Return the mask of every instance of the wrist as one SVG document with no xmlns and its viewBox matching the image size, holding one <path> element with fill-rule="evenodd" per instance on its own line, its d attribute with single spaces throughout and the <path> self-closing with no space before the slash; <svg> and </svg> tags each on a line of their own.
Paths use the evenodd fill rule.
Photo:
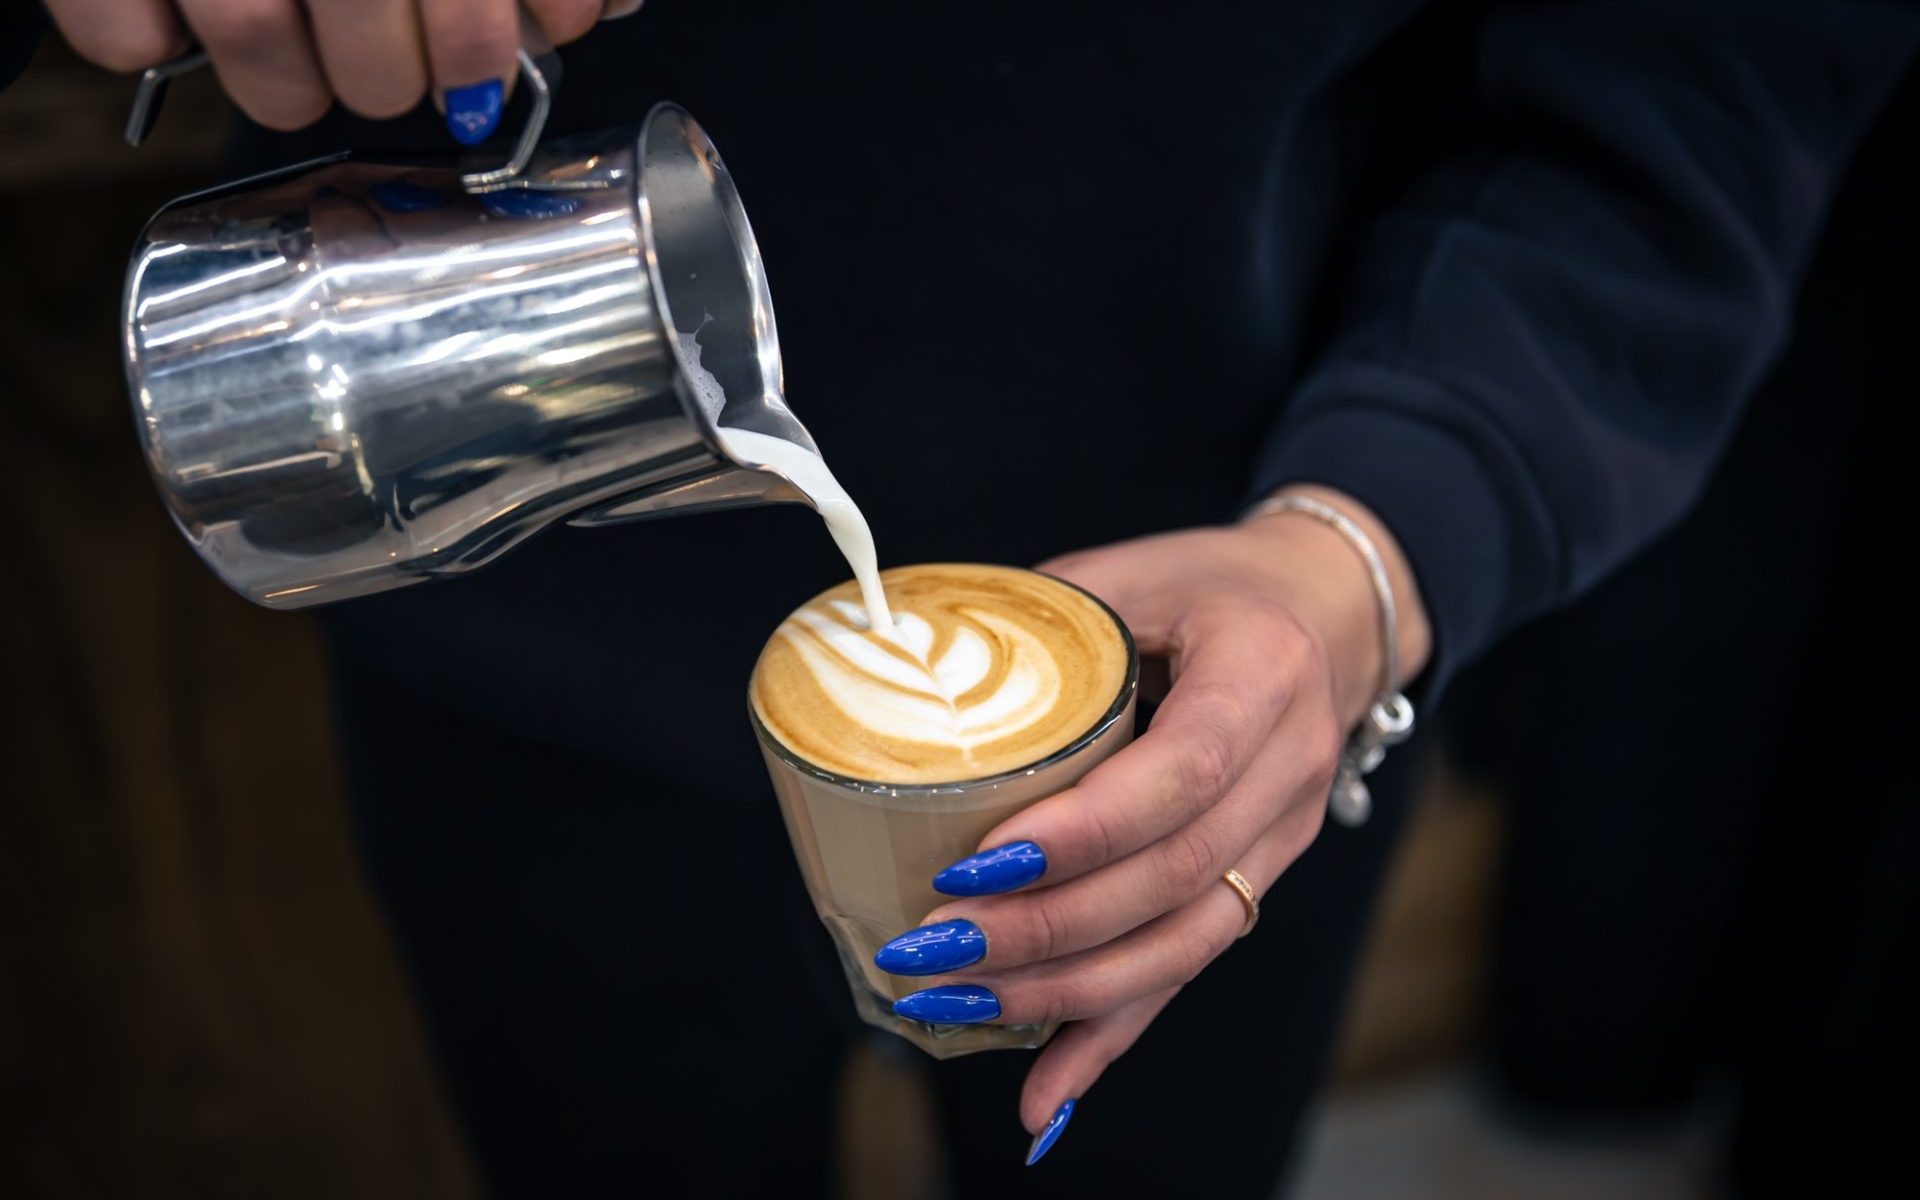
<svg viewBox="0 0 1920 1200">
<path fill-rule="evenodd" d="M 1385 649 L 1381 620 L 1381 604 L 1365 556 L 1339 530 L 1306 512 L 1282 510 L 1251 513 L 1239 526 L 1262 543 L 1262 554 L 1285 575 L 1287 601 L 1323 639 L 1333 673 L 1334 701 L 1343 722 L 1356 723 L 1381 691 Z M 1273 492 L 1273 498 L 1299 496 L 1330 506 L 1358 526 L 1379 554 L 1392 593 L 1397 654 L 1394 676 L 1402 687 L 1420 672 L 1432 652 L 1432 631 L 1408 560 L 1390 531 L 1366 506 L 1333 488 L 1315 485 L 1291 485 Z"/>
</svg>

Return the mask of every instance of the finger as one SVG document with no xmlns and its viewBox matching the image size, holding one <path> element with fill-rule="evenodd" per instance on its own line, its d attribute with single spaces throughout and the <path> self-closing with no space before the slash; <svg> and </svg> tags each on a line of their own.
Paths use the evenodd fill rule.
<svg viewBox="0 0 1920 1200">
<path fill-rule="evenodd" d="M 1222 798 L 1247 769 L 1286 708 L 1299 677 L 1317 668 L 1317 651 L 1285 614 L 1249 604 L 1208 613 L 1197 609 L 1184 618 L 1175 682 L 1148 731 L 1065 791 L 1025 809 L 990 832 L 980 845 L 986 849 L 1027 842 L 1038 846 L 1045 856 L 1044 882 L 1057 883 L 1126 856 L 1193 822 Z"/>
<path fill-rule="evenodd" d="M 1029 1166 L 1045 1153 L 1060 1134 L 1048 1128 L 1069 1100 L 1077 1105 L 1113 1061 L 1126 1052 L 1179 991 L 1173 988 L 1143 998 L 1099 1018 L 1067 1025 L 1042 1051 L 1028 1072 L 1020 1100 L 1020 1123 L 1036 1137 L 1026 1156 Z"/>
<path fill-rule="evenodd" d="M 507 86 L 514 73 L 519 37 L 518 11 L 512 0 L 422 0 L 421 12 L 435 92 L 444 110 L 449 130 L 461 144 L 474 145 L 486 140 L 497 129 L 504 106 Z"/>
<path fill-rule="evenodd" d="M 1223 881 L 1177 909 L 1120 938 L 1076 954 L 1011 970 L 930 977 L 927 986 L 896 1003 L 895 1012 L 910 1017 L 933 1011 L 941 1021 L 986 1012 L 991 1023 L 1016 1025 L 1087 1019 L 1109 1013 L 1140 998 L 1186 984 L 1234 942 L 1244 928 L 1246 912 L 1238 893 Z M 1262 895 L 1298 851 L 1297 819 L 1282 822 L 1252 846 L 1237 868 L 1257 893 Z M 967 999 L 964 1006 L 951 1003 L 957 995 Z"/>
<path fill-rule="evenodd" d="M 394 118 L 414 108 L 426 93 L 428 75 L 419 17 L 408 0 L 309 0 L 308 8 L 315 44 L 331 89 L 343 105 L 363 116 L 378 119 Z"/>
<path fill-rule="evenodd" d="M 1096 595 L 1119 615 L 1144 653 L 1155 653 L 1164 646 L 1176 614 L 1162 571 L 1142 568 L 1158 558 L 1159 545 L 1165 538 L 1149 537 L 1059 556 L 1039 564 L 1035 569 L 1068 581 Z"/>
<path fill-rule="evenodd" d="M 1065 883 L 1021 892 L 957 901 L 934 910 L 919 929 L 902 936 L 901 945 L 964 921 L 977 929 L 986 949 L 973 970 L 995 971 L 1068 955 L 1105 943 L 1183 905 L 1218 883 L 1226 871 L 1242 862 L 1253 843 L 1284 820 L 1291 822 L 1293 855 L 1305 848 L 1318 833 L 1337 751 L 1335 739 L 1308 720 L 1286 721 L 1227 797 L 1199 819 L 1134 854 Z M 885 948 L 879 959 L 882 969 L 891 969 Z M 915 960 L 903 954 L 894 958 L 910 967 Z"/>
<path fill-rule="evenodd" d="M 70 45 L 83 58 L 109 70 L 127 72 L 142 70 L 185 52 L 188 44 L 186 33 L 171 5 L 161 0 L 65 0 L 47 6 L 55 22 Z"/>
<path fill-rule="evenodd" d="M 301 128 L 321 118 L 332 105 L 332 93 L 318 63 L 305 17 L 296 0 L 182 0 L 181 11 L 206 51 L 224 90 L 250 119 L 271 129 L 286 130 Z"/>
<path fill-rule="evenodd" d="M 1121 616 L 1144 654 L 1158 653 L 1169 644 L 1192 596 L 1206 594 L 1210 589 L 1209 573 L 1241 556 L 1232 530 L 1215 528 L 1154 535 L 1072 553 L 1047 560 L 1035 569 L 1074 583 L 1101 598 Z M 1184 587 L 1170 587 L 1168 578 L 1176 573 Z"/>
<path fill-rule="evenodd" d="M 525 8 L 534 18 L 553 45 L 563 45 L 582 37 L 602 19 L 603 7 L 601 0 L 523 0 Z"/>
</svg>

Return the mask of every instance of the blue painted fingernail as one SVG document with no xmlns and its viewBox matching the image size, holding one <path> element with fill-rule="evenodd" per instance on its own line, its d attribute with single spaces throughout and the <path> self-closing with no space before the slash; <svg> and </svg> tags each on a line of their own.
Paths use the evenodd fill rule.
<svg viewBox="0 0 1920 1200">
<path fill-rule="evenodd" d="M 503 108 L 503 85 L 500 79 L 492 79 L 481 83 L 447 90 L 444 98 L 447 125 L 454 138 L 464 145 L 473 146 L 487 139 L 497 127 Z"/>
<path fill-rule="evenodd" d="M 1030 841 L 1020 841 L 986 850 L 954 863 L 939 872 L 932 881 L 935 890 L 944 894 L 958 896 L 991 895 L 1015 889 L 1038 879 L 1047 870 L 1045 854 L 1038 845 Z"/>
<path fill-rule="evenodd" d="M 1062 1134 L 1073 1114 L 1077 1100 L 1071 1097 L 1059 1107 L 1042 1130 L 1034 1137 L 1024 1165 L 1031 1166 L 1047 1153 Z"/>
<path fill-rule="evenodd" d="M 900 1017 L 935 1024 L 968 1024 L 992 1021 L 1000 1015 L 1001 1009 L 998 999 L 989 989 L 975 985 L 943 985 L 914 992 L 896 1001 L 891 1008 Z"/>
<path fill-rule="evenodd" d="M 947 972 L 977 963 L 986 955 L 987 944 L 984 933 L 969 920 L 950 920 L 916 928 L 890 941 L 875 954 L 874 962 L 881 970 L 898 975 L 927 975 Z"/>
</svg>

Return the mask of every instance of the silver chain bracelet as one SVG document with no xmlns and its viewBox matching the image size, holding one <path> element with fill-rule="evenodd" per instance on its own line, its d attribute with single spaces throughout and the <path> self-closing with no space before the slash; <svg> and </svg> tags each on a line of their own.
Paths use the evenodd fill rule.
<svg viewBox="0 0 1920 1200">
<path fill-rule="evenodd" d="M 1414 729 L 1415 715 L 1412 704 L 1400 690 L 1397 667 L 1397 609 L 1385 564 L 1371 538 L 1360 526 L 1335 507 L 1304 495 L 1269 498 L 1250 510 L 1249 515 L 1285 512 L 1303 513 L 1335 529 L 1358 551 L 1365 563 L 1377 601 L 1384 654 L 1379 689 L 1369 709 L 1343 746 L 1329 798 L 1329 814 L 1342 825 L 1356 827 L 1366 822 L 1371 810 L 1371 796 L 1363 777 L 1381 764 L 1388 748 L 1407 739 Z"/>
</svg>

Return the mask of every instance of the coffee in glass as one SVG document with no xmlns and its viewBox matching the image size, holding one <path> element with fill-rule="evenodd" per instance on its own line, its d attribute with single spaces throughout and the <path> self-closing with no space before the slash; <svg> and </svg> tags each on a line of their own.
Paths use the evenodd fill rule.
<svg viewBox="0 0 1920 1200">
<path fill-rule="evenodd" d="M 1131 739 L 1138 661 L 1126 628 L 1105 604 L 1071 584 L 1025 569 L 969 564 L 931 564 L 890 569 L 881 576 L 895 619 L 890 632 L 870 629 L 856 586 L 850 581 L 809 601 L 784 621 L 762 652 L 750 688 L 750 710 L 809 892 L 838 949 L 861 1017 L 944 1058 L 986 1049 L 1040 1046 L 1053 1032 L 1052 1026 L 931 1025 L 896 1017 L 890 1004 L 924 983 L 884 973 L 872 962 L 875 951 L 945 901 L 930 882 L 943 867 L 980 849 L 980 839 L 1023 807 L 1062 791 Z"/>
</svg>

